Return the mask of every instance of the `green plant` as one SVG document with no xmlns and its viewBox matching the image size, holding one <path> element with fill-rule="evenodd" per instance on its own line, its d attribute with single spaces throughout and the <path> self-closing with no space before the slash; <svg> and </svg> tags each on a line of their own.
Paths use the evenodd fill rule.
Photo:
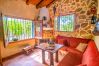
<svg viewBox="0 0 99 66">
<path fill-rule="evenodd" d="M 8 21 L 8 26 L 10 33 L 14 34 L 16 36 L 22 35 L 23 33 L 23 29 L 22 31 L 23 27 L 22 23 L 21 23 L 16 20 L 9 21 L 11 20 Z"/>
<path fill-rule="evenodd" d="M 18 41 L 18 38 L 14 38 L 11 40 L 15 41 Z"/>
</svg>

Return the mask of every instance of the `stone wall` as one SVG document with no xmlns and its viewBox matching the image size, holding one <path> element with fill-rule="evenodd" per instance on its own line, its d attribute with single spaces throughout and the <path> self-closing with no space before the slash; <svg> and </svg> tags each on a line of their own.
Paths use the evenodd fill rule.
<svg viewBox="0 0 99 66">
<path fill-rule="evenodd" d="M 55 35 L 60 35 L 74 37 L 78 37 L 83 38 L 81 37 L 86 38 L 92 38 L 93 36 L 92 32 L 94 28 L 94 26 L 95 25 L 91 24 L 91 16 L 93 15 L 90 9 L 93 7 L 96 7 L 96 9 L 98 5 L 97 4 L 97 0 L 59 0 L 57 1 L 52 5 L 49 7 L 50 15 L 53 21 L 53 25 L 54 23 L 54 17 L 56 17 L 60 15 L 64 15 L 69 13 L 73 13 L 71 12 L 75 13 L 76 16 L 75 29 L 73 32 L 59 32 L 55 31 Z M 53 6 L 56 6 L 56 13 L 54 16 L 53 10 Z"/>
</svg>

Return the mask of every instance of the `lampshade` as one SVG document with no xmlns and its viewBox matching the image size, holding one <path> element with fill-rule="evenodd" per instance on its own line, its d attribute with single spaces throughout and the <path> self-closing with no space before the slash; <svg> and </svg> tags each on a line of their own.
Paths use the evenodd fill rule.
<svg viewBox="0 0 99 66">
<path fill-rule="evenodd" d="M 44 22 L 48 22 L 50 19 L 49 12 L 48 8 L 44 7 L 42 7 L 41 9 L 40 7 L 40 12 L 39 13 L 40 19 L 38 20 L 43 20 L 44 18 Z"/>
</svg>

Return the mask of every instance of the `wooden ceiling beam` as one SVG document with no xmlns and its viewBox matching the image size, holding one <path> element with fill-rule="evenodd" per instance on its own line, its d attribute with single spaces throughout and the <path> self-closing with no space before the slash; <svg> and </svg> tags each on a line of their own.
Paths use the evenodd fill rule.
<svg viewBox="0 0 99 66">
<path fill-rule="evenodd" d="M 43 0 L 40 4 L 36 5 L 38 9 L 39 8 L 46 6 L 52 2 L 54 0 Z"/>
<path fill-rule="evenodd" d="M 38 5 L 45 0 L 41 0 L 36 6 L 37 9 L 38 7 Z"/>
<path fill-rule="evenodd" d="M 53 1 L 46 6 L 47 7 L 51 7 L 49 6 L 57 1 L 58 0 L 53 0 Z"/>
<path fill-rule="evenodd" d="M 48 7 L 52 4 L 54 4 L 52 3 L 58 0 L 26 0 L 26 4 L 28 5 L 31 4 L 36 5 L 36 8 L 40 8 L 45 6 Z"/>
<path fill-rule="evenodd" d="M 36 5 L 42 1 L 43 0 L 26 0 L 26 4 L 31 4 Z"/>
<path fill-rule="evenodd" d="M 26 0 L 26 4 L 29 5 L 29 0 Z"/>
</svg>

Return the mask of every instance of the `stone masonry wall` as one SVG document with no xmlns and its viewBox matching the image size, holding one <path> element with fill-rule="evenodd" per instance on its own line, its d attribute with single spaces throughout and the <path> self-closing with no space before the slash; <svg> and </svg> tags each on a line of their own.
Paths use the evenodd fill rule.
<svg viewBox="0 0 99 66">
<path fill-rule="evenodd" d="M 57 1 L 52 5 L 49 7 L 49 10 L 51 18 L 53 22 L 53 26 L 54 24 L 54 18 L 60 15 L 64 15 L 69 13 L 73 13 L 71 12 L 75 13 L 76 16 L 75 29 L 73 32 L 60 32 L 54 31 L 55 35 L 60 35 L 72 37 L 87 38 L 88 38 L 88 39 L 93 37 L 92 31 L 94 30 L 94 26 L 95 25 L 91 24 L 91 16 L 94 14 L 92 14 L 90 9 L 93 7 L 96 7 L 97 9 L 97 0 L 59 0 Z M 56 6 L 56 13 L 54 16 L 53 10 L 53 6 Z"/>
</svg>

